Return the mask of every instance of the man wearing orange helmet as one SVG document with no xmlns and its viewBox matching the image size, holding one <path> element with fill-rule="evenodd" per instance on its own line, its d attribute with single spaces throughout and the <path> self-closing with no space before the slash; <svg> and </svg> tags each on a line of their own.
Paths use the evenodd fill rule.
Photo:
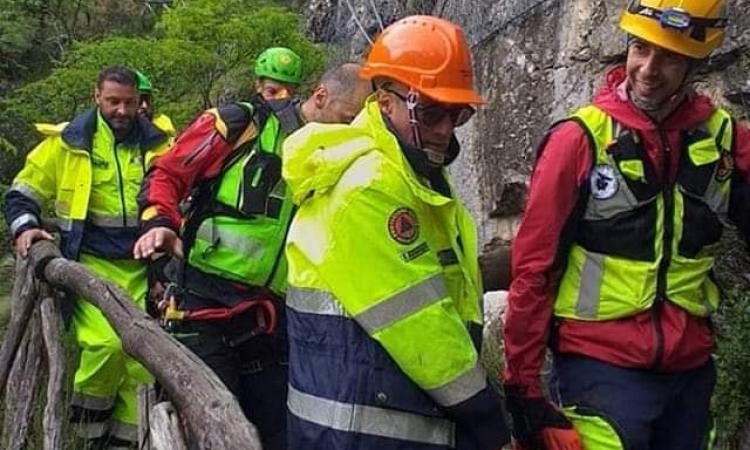
<svg viewBox="0 0 750 450">
<path fill-rule="evenodd" d="M 470 216 L 457 197 L 444 169 L 459 153 L 453 130 L 466 122 L 483 99 L 473 90 L 471 58 L 462 30 L 448 21 L 428 16 L 410 16 L 386 28 L 372 47 L 361 74 L 378 88 L 350 126 L 310 124 L 288 138 L 284 145 L 283 175 L 299 208 L 290 229 L 286 248 L 289 267 L 287 310 L 290 351 L 289 396 L 289 448 L 327 450 L 349 449 L 470 450 L 496 450 L 510 440 L 499 397 L 490 387 L 477 355 L 482 326 L 481 287 L 477 260 L 476 229 Z"/>
<path fill-rule="evenodd" d="M 607 83 L 591 103 L 551 129 L 540 148 L 524 216 L 513 247 L 513 273 L 505 332 L 506 367 L 504 377 L 508 406 L 514 420 L 514 436 L 526 450 L 545 449 L 541 430 L 576 427 L 585 449 L 690 450 L 706 449 L 710 427 L 709 404 L 716 377 L 711 356 L 714 340 L 709 317 L 717 308 L 720 295 L 711 273 L 726 218 L 735 223 L 743 234 L 750 237 L 750 132 L 691 88 L 691 72 L 724 38 L 723 0 L 632 0 L 619 24 L 628 35 L 627 63 L 608 72 Z M 545 401 L 538 377 L 547 345 L 553 350 L 560 409 Z"/>
</svg>

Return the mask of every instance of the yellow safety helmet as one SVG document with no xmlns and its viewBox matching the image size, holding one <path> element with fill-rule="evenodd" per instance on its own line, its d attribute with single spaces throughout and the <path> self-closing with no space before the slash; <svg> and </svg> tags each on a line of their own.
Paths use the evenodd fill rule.
<svg viewBox="0 0 750 450">
<path fill-rule="evenodd" d="M 703 59 L 722 43 L 724 36 L 724 29 L 727 20 L 724 16 L 725 0 L 631 0 L 620 21 L 620 27 L 630 35 L 674 52 L 696 59 Z"/>
</svg>

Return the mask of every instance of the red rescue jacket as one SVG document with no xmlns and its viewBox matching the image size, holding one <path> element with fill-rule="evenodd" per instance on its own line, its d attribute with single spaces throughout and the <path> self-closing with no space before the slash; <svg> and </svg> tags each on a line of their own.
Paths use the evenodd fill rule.
<svg viewBox="0 0 750 450">
<path fill-rule="evenodd" d="M 552 130 L 542 149 L 533 173 L 524 216 L 512 249 L 513 282 L 510 289 L 508 311 L 504 334 L 506 366 L 503 376 L 505 384 L 521 386 L 533 397 L 542 395 L 539 375 L 546 348 L 551 341 L 555 351 L 582 355 L 623 367 L 648 368 L 664 372 L 688 370 L 702 365 L 709 357 L 715 344 L 709 320 L 691 315 L 671 302 L 659 302 L 657 308 L 661 309 L 657 315 L 648 311 L 635 316 L 611 321 L 595 322 L 553 319 L 552 314 L 559 273 L 554 273 L 553 265 L 561 238 L 563 226 L 571 215 L 579 198 L 579 189 L 588 179 L 592 165 L 591 152 L 584 130 L 575 122 L 564 122 Z M 658 125 L 629 101 L 622 86 L 626 77 L 624 67 L 618 67 L 607 73 L 607 83 L 595 96 L 593 103 L 629 129 L 637 131 L 656 171 L 662 177 L 662 152 L 669 151 L 670 181 L 675 179 L 680 155 L 682 131 L 694 128 L 708 119 L 715 108 L 707 97 L 690 93 L 670 116 Z M 733 151 L 740 188 L 745 189 L 750 185 L 750 130 L 738 124 L 735 128 L 735 144 Z M 747 201 L 730 204 L 730 216 L 745 218 L 750 215 L 750 205 Z M 663 335 L 663 354 L 657 359 L 657 325 L 661 327 Z M 738 225 L 745 236 L 750 236 L 750 224 L 740 218 Z M 659 132 L 666 137 L 667 149 L 660 142 Z"/>
</svg>

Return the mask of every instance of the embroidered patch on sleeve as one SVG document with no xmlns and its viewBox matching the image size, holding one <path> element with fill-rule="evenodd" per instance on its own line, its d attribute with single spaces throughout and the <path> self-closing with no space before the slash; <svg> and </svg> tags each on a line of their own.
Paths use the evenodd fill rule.
<svg viewBox="0 0 750 450">
<path fill-rule="evenodd" d="M 388 220 L 388 230 L 392 239 L 401 244 L 406 245 L 410 244 L 416 241 L 419 235 L 419 223 L 415 212 L 411 208 L 403 207 L 394 211 L 390 216 Z"/>
</svg>

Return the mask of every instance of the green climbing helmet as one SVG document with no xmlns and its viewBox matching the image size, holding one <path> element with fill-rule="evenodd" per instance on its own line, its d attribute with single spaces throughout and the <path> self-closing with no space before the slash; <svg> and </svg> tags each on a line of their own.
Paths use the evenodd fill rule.
<svg viewBox="0 0 750 450">
<path fill-rule="evenodd" d="M 255 75 L 259 78 L 268 78 L 286 83 L 297 84 L 301 84 L 301 77 L 302 67 L 301 58 L 294 52 L 287 48 L 281 47 L 267 48 L 258 57 L 255 64 Z"/>
<path fill-rule="evenodd" d="M 153 90 L 153 87 L 150 80 L 145 74 L 140 71 L 136 71 L 137 79 L 137 87 L 139 92 L 143 94 L 151 94 Z"/>
</svg>

